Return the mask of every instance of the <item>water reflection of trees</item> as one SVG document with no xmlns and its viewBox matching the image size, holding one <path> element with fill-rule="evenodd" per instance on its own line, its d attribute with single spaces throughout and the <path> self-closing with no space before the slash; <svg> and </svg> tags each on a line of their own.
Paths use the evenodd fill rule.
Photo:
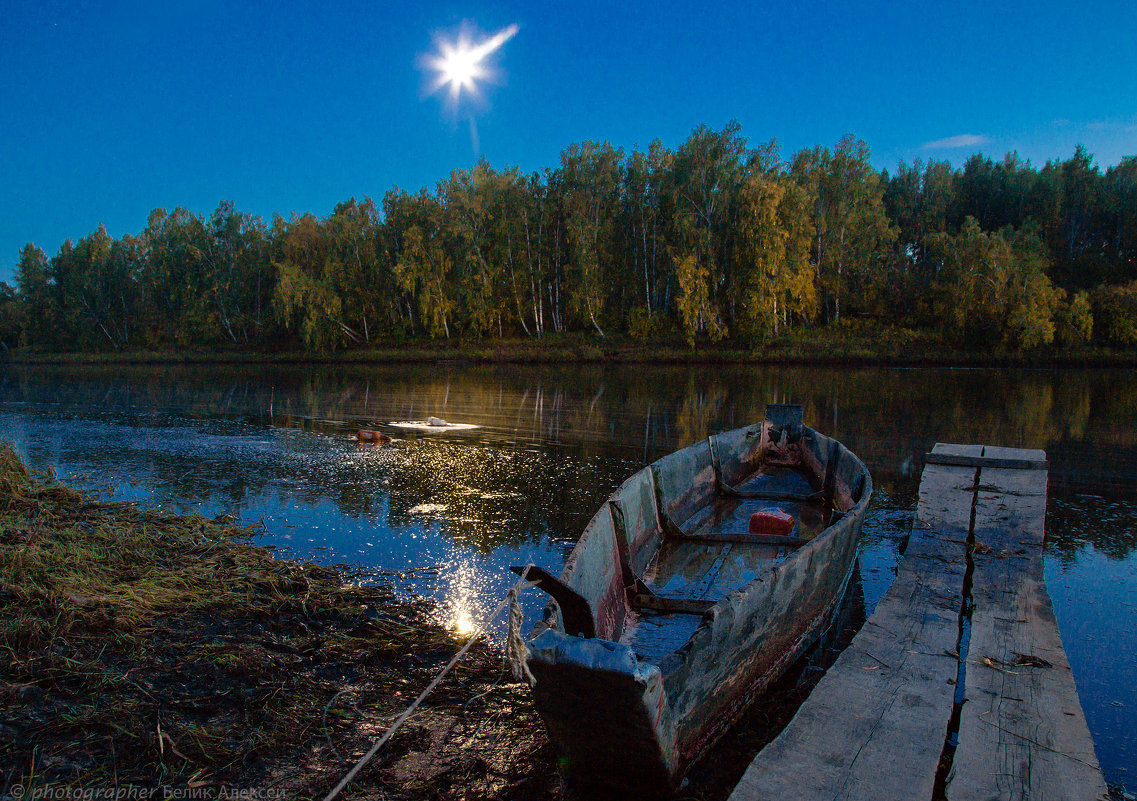
<svg viewBox="0 0 1137 801">
<path fill-rule="evenodd" d="M 232 458 L 240 464 L 213 464 L 186 472 L 188 466 L 157 457 L 149 468 L 163 483 L 192 499 L 218 492 L 232 504 L 257 493 L 289 491 L 306 500 L 330 499 L 348 515 L 374 514 L 378 497 L 448 498 L 454 537 L 472 543 L 513 542 L 539 531 L 577 531 L 607 490 L 637 466 L 708 434 L 760 419 L 768 401 L 803 402 L 808 423 L 843 441 L 866 461 L 878 483 L 891 482 L 900 497 L 914 497 L 919 458 L 938 441 L 975 442 L 1046 449 L 1051 457 L 1051 485 L 1058 490 L 1132 491 L 1137 488 L 1137 379 L 1118 371 L 930 370 L 747 366 L 666 367 L 637 365 L 475 366 L 409 365 L 9 368 L 0 374 L 0 401 L 42 404 L 116 420 L 144 431 L 183 425 L 195 419 L 256 430 L 314 430 L 345 435 L 359 427 L 434 415 L 482 426 L 477 432 L 434 444 L 420 442 L 383 488 L 345 477 L 279 475 L 303 468 L 274 466 L 273 460 L 242 452 Z M 388 512 L 394 525 L 401 525 L 407 512 L 395 501 Z M 526 463 L 528 448 L 545 455 L 545 464 Z M 207 478 L 220 470 L 228 483 Z"/>
<path fill-rule="evenodd" d="M 1137 549 L 1137 505 L 1131 501 L 1084 495 L 1076 495 L 1069 497 L 1051 498 L 1048 504 L 1046 521 L 1047 549 L 1065 564 L 1077 562 L 1078 552 L 1090 545 L 1112 559 L 1125 559 Z"/>
</svg>

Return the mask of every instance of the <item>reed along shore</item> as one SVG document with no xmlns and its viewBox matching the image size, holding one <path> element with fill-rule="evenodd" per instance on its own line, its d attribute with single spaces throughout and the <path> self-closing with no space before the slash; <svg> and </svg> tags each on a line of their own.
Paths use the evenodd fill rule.
<svg viewBox="0 0 1137 801">
<path fill-rule="evenodd" d="M 213 798 L 247 787 L 265 797 L 322 798 L 420 692 L 463 643 L 439 621 L 433 601 L 401 597 L 382 579 L 360 584 L 346 570 L 281 559 L 270 549 L 252 544 L 253 529 L 234 527 L 230 521 L 163 513 L 128 503 L 105 503 L 27 468 L 10 445 L 0 441 L 0 785 L 5 796 L 41 797 L 48 788 L 183 788 Z M 497 648 L 476 646 L 350 786 L 352 798 L 553 798 L 558 786 L 554 761 L 527 687 L 514 683 Z"/>
</svg>

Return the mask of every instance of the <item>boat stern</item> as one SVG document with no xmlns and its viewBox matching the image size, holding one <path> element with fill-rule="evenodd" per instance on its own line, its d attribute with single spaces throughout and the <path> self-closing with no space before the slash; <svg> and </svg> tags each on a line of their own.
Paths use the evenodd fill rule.
<svg viewBox="0 0 1137 801">
<path fill-rule="evenodd" d="M 530 642 L 530 668 L 536 678 L 534 697 L 551 739 L 559 748 L 558 759 L 562 774 L 572 782 L 586 785 L 604 777 L 605 789 L 620 789 L 622 795 L 658 797 L 672 791 L 676 769 L 674 731 L 669 718 L 661 673 L 656 665 L 640 664 L 630 647 L 601 639 L 570 636 L 548 629 Z"/>
</svg>

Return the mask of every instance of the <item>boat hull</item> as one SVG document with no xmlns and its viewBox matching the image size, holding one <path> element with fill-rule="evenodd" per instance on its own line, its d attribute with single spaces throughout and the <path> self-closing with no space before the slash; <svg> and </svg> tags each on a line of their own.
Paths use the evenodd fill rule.
<svg viewBox="0 0 1137 801">
<path fill-rule="evenodd" d="M 563 774 L 577 783 L 619 786 L 624 794 L 655 798 L 673 789 L 689 766 L 734 722 L 743 710 L 815 642 L 830 624 L 852 573 L 860 530 L 871 489 L 868 471 L 843 445 L 807 429 L 793 454 L 837 500 L 838 519 L 788 556 L 771 562 L 754 577 L 708 606 L 689 639 L 658 660 L 643 659 L 631 646 L 615 641 L 634 613 L 630 587 L 639 577 L 635 542 L 651 543 L 652 534 L 683 536 L 671 515 L 694 521 L 708 481 L 719 494 L 759 451 L 769 454 L 769 423 L 763 426 L 759 443 L 753 427 L 728 433 L 706 444 L 708 457 L 700 444 L 671 455 L 648 469 L 655 496 L 654 513 L 645 497 L 646 479 L 633 476 L 592 520 L 561 578 L 579 588 L 595 609 L 598 637 L 578 637 L 564 632 L 553 614 L 541 633 L 530 642 L 530 667 L 536 677 L 535 700 L 558 751 Z"/>
</svg>

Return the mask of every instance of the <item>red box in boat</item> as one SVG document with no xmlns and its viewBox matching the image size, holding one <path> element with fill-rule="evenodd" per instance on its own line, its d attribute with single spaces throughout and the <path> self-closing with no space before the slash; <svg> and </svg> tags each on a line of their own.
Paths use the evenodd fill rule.
<svg viewBox="0 0 1137 801">
<path fill-rule="evenodd" d="M 764 535 L 787 536 L 791 534 L 795 524 L 794 517 L 781 509 L 773 508 L 759 511 L 752 514 L 749 521 L 749 530 L 750 534 Z"/>
</svg>

